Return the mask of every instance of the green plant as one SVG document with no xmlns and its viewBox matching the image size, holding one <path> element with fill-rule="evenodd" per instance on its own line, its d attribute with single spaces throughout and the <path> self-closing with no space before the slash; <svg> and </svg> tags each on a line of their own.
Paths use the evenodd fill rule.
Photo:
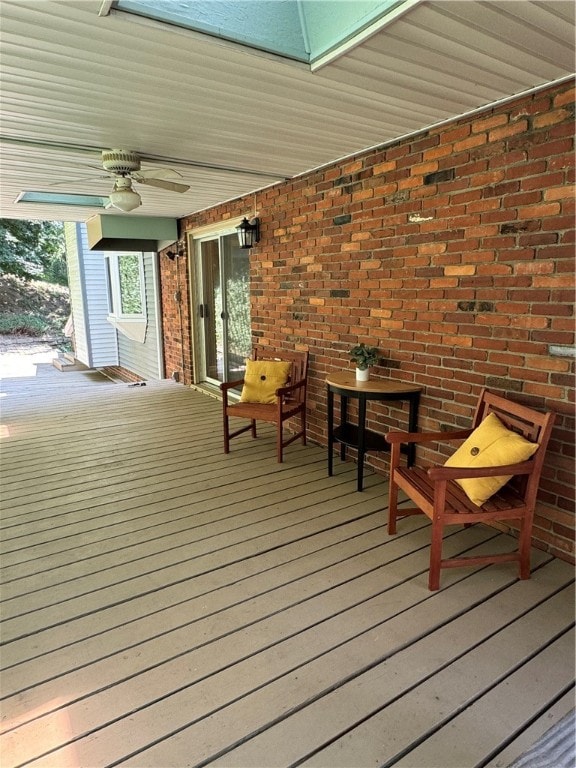
<svg viewBox="0 0 576 768">
<path fill-rule="evenodd" d="M 67 287 L 36 281 L 31 281 L 11 275 L 0 275 L 0 334 L 18 334 L 34 336 L 62 336 L 64 327 L 70 313 L 69 291 Z"/>
<path fill-rule="evenodd" d="M 350 353 L 351 360 L 355 362 L 358 369 L 365 370 L 379 362 L 379 348 L 366 346 L 363 342 L 351 348 Z"/>
<path fill-rule="evenodd" d="M 42 317 L 33 314 L 15 313 L 7 313 L 5 314 L 0 314 L 0 334 L 16 334 L 32 336 L 42 336 L 49 329 L 49 325 Z"/>
<path fill-rule="evenodd" d="M 66 257 L 64 231 L 62 222 L 0 219 L 0 273 L 17 276 L 27 280 L 52 280 L 63 285 L 67 285 Z"/>
</svg>

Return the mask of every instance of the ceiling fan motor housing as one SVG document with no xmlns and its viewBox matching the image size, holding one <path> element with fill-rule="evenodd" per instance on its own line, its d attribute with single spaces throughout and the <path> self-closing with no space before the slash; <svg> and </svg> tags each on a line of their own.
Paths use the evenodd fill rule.
<svg viewBox="0 0 576 768">
<path fill-rule="evenodd" d="M 134 152 L 123 150 L 114 149 L 102 152 L 102 165 L 105 170 L 115 174 L 128 174 L 132 172 L 140 170 L 141 165 L 139 156 Z"/>
</svg>

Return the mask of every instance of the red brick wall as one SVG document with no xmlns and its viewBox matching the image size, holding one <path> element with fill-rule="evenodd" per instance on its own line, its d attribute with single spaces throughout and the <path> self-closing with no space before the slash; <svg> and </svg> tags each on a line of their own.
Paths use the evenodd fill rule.
<svg viewBox="0 0 576 768">
<path fill-rule="evenodd" d="M 189 293 L 188 262 L 184 248 L 184 244 L 182 240 L 177 249 L 174 245 L 168 249 L 173 255 L 178 249 L 181 254 L 172 259 L 168 258 L 166 251 L 160 254 L 160 280 L 161 292 L 160 299 L 163 335 L 165 376 L 169 378 L 174 375 L 178 380 L 188 383 L 192 382 L 192 365 L 191 328 Z"/>
<path fill-rule="evenodd" d="M 574 234 L 573 141 L 574 91 L 571 84 L 556 87 L 359 156 L 259 192 L 257 198 L 263 240 L 251 252 L 252 325 L 255 339 L 266 344 L 310 349 L 309 437 L 325 445 L 326 429 L 325 374 L 348 364 L 347 350 L 360 340 L 379 347 L 385 361 L 372 375 L 422 384 L 424 388 L 419 427 L 434 430 L 467 426 L 482 385 L 542 410 L 555 410 L 557 417 L 542 484 L 534 537 L 539 545 L 570 559 L 574 550 Z M 168 297 L 174 289 L 173 263 L 162 270 L 167 372 L 179 365 L 179 325 Z M 250 196 L 183 220 L 183 230 L 251 212 L 255 200 Z M 378 404 L 370 411 L 370 426 L 382 432 L 406 425 L 406 411 Z M 387 470 L 387 456 L 371 459 L 377 470 Z"/>
<path fill-rule="evenodd" d="M 140 382 L 145 380 L 141 376 L 121 366 L 108 366 L 99 370 L 102 374 L 114 380 L 117 380 L 125 382 Z"/>
</svg>

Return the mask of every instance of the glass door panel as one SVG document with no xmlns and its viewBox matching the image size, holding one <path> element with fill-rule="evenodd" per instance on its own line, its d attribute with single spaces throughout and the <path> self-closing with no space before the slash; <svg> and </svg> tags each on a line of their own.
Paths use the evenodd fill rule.
<svg viewBox="0 0 576 768">
<path fill-rule="evenodd" d="M 216 383 L 241 378 L 245 367 L 245 358 L 249 356 L 251 351 L 250 304 L 249 293 L 249 251 L 239 248 L 236 233 L 200 241 L 197 251 L 198 285 L 196 298 L 200 323 L 200 339 L 201 379 Z"/>
<path fill-rule="evenodd" d="M 222 317 L 222 297 L 218 240 L 201 242 L 201 256 L 202 294 L 200 298 L 199 315 L 202 321 L 202 344 L 203 348 L 204 372 L 206 378 L 218 381 L 223 381 L 224 362 L 224 337 Z"/>
<path fill-rule="evenodd" d="M 223 262 L 225 279 L 225 307 L 223 311 L 226 346 L 225 358 L 226 364 L 226 381 L 241 378 L 245 369 L 245 359 L 251 355 L 250 300 L 249 291 L 249 250 L 239 248 L 236 234 L 222 237 Z"/>
</svg>

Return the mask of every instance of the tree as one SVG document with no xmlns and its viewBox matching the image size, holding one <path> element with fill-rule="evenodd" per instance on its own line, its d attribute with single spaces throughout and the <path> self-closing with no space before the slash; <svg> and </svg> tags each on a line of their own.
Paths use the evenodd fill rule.
<svg viewBox="0 0 576 768">
<path fill-rule="evenodd" d="M 65 242 L 63 225 L 61 222 L 0 219 L 0 274 L 12 274 L 27 280 L 37 279 L 67 285 L 65 261 Z"/>
</svg>

